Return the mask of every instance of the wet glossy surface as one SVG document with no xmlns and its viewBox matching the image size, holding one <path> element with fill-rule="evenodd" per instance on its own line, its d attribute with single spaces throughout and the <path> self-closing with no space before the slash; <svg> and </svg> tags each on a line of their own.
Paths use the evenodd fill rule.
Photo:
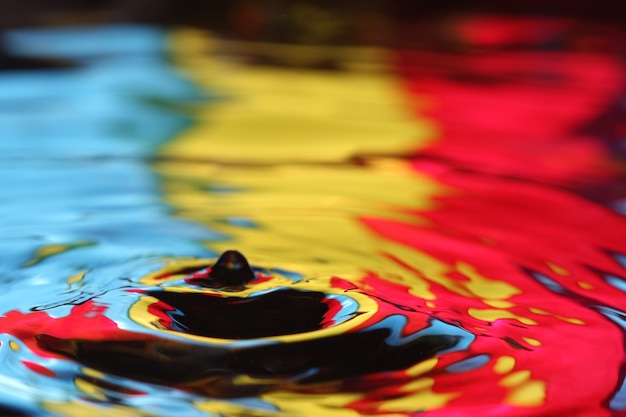
<svg viewBox="0 0 626 417">
<path fill-rule="evenodd" d="M 20 54 L 42 54 L 76 63 L 69 68 L 0 73 L 0 129 L 1 213 L 0 278 L 3 283 L 0 323 L 0 404 L 3 415 L 316 416 L 626 416 L 624 326 L 626 245 L 622 157 L 625 76 L 623 58 L 602 27 L 586 28 L 576 21 L 475 16 L 457 20 L 448 30 L 462 52 L 440 49 L 391 51 L 345 48 L 335 51 L 344 71 L 243 65 L 229 42 L 217 43 L 218 52 L 206 54 L 206 34 L 141 27 L 119 27 L 13 32 L 6 40 Z M 297 53 L 270 45 L 255 45 L 258 50 L 289 62 Z"/>
</svg>

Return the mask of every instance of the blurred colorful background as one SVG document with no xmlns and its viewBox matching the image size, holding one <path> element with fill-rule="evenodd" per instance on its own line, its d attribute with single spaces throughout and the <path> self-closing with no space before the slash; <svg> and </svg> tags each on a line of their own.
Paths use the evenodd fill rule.
<svg viewBox="0 0 626 417">
<path fill-rule="evenodd" d="M 429 5 L 406 1 L 179 1 L 24 2 L 0 3 L 0 306 L 0 414 L 8 416 L 422 416 L 625 416 L 626 186 L 623 178 L 626 138 L 625 8 L 616 0 L 600 6 L 583 2 L 445 2 Z M 252 269 L 247 282 L 234 286 L 216 279 L 216 268 L 249 269 L 244 258 L 218 256 L 227 249 L 243 252 Z"/>
</svg>

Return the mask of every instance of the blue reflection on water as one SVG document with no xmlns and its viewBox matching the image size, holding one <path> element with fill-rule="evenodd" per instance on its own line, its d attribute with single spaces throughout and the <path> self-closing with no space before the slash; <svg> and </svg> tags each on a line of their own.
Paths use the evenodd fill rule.
<svg viewBox="0 0 626 417">
<path fill-rule="evenodd" d="M 169 139 L 191 122 L 187 115 L 148 104 L 144 99 L 156 97 L 166 102 L 187 102 L 203 99 L 193 86 L 170 69 L 164 59 L 165 33 L 157 29 L 136 27 L 18 31 L 7 35 L 8 47 L 23 54 L 41 53 L 69 58 L 83 63 L 78 69 L 0 74 L 0 177 L 3 185 L 0 189 L 0 224 L 4 233 L 0 245 L 0 274 L 3 279 L 28 261 L 38 247 L 51 244 L 70 244 L 81 240 L 97 244 L 60 255 L 69 264 L 78 264 L 84 268 L 110 264 L 140 256 L 207 255 L 207 250 L 193 241 L 219 239 L 219 235 L 198 225 L 170 217 L 168 208 L 159 199 L 158 179 L 145 162 L 157 145 Z M 51 265 L 47 264 L 45 269 L 49 275 Z"/>
<path fill-rule="evenodd" d="M 7 44 L 21 54 L 40 53 L 68 58 L 81 62 L 81 67 L 68 70 L 40 71 L 0 74 L 0 177 L 3 185 L 0 189 L 0 200 L 8 203 L 0 206 L 0 226 L 5 231 L 0 244 L 0 269 L 3 277 L 28 261 L 38 247 L 51 244 L 69 244 L 86 241 L 96 243 L 58 256 L 70 263 L 89 268 L 143 256 L 208 255 L 207 251 L 195 241 L 224 238 L 202 226 L 171 217 L 169 208 L 160 201 L 158 179 L 146 163 L 156 147 L 186 127 L 192 121 L 184 113 L 150 104 L 153 99 L 171 103 L 186 103 L 204 99 L 194 86 L 171 70 L 165 62 L 165 32 L 151 28 L 133 27 L 96 28 L 19 31 L 7 35 Z"/>
<path fill-rule="evenodd" d="M 9 50 L 16 54 L 67 58 L 79 64 L 77 68 L 64 70 L 16 72 L 0 76 L 0 133 L 0 149 L 4 157 L 55 157 L 64 158 L 92 156 L 133 157 L 150 155 L 156 146 L 168 140 L 192 122 L 186 115 L 148 103 L 189 104 L 206 98 L 192 84 L 175 73 L 167 64 L 165 57 L 165 31 L 144 27 L 109 27 L 97 28 L 13 31 L 5 35 L 5 42 Z"/>
<path fill-rule="evenodd" d="M 447 372 L 456 373 L 466 372 L 477 369 L 487 364 L 491 359 L 490 355 L 482 354 L 480 355 L 474 356 L 455 363 L 447 367 L 446 370 Z"/>
<path fill-rule="evenodd" d="M 12 310 L 27 311 L 34 307 L 45 308 L 50 315 L 59 317 L 68 313 L 71 305 L 120 287 L 159 267 L 158 259 L 168 256 L 215 256 L 201 243 L 228 238 L 201 225 L 173 217 L 170 208 L 160 200 L 159 178 L 148 162 L 158 147 L 192 123 L 184 108 L 209 98 L 170 68 L 166 60 L 166 33 L 162 30 L 148 27 L 121 26 L 113 27 L 31 30 L 9 32 L 3 40 L 13 54 L 63 57 L 79 64 L 69 69 L 0 72 L 0 228 L 3 232 L 0 238 L 0 315 Z M 17 354 L 9 348 L 9 335 L 1 335 L 0 404 L 15 406 L 34 415 L 42 413 L 35 405 L 38 401 L 64 401 L 77 395 L 71 377 L 78 372 L 78 365 L 67 361 L 52 360 L 45 364 L 60 376 L 54 379 L 28 372 L 19 360 L 28 359 L 29 352 L 24 348 Z M 141 397 L 129 397 L 127 402 L 156 413 L 185 410 L 186 415 L 203 414 L 189 406 L 193 396 L 169 392 L 161 402 Z M 51 245 L 68 245 L 71 249 L 36 261 L 37 251 Z M 89 271 L 80 285 L 68 285 L 67 277 L 84 270 Z"/>
</svg>

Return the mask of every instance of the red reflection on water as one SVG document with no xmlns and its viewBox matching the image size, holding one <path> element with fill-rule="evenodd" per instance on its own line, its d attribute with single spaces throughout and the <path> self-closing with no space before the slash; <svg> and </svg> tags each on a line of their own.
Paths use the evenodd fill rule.
<svg viewBox="0 0 626 417">
<path fill-rule="evenodd" d="M 625 79 L 624 67 L 618 58 L 608 55 L 588 53 L 553 52 L 497 52 L 474 55 L 454 55 L 407 51 L 398 53 L 398 67 L 407 92 L 415 97 L 413 107 L 416 114 L 437 120 L 441 133 L 440 139 L 419 154 L 421 158 L 430 157 L 454 163 L 458 167 L 494 174 L 516 176 L 524 179 L 562 183 L 588 181 L 587 177 L 606 177 L 606 151 L 596 138 L 579 132 L 583 126 L 621 97 Z M 425 96 L 429 99 L 426 106 L 421 98 Z"/>
<path fill-rule="evenodd" d="M 7 312 L 0 319 L 0 327 L 7 333 L 19 339 L 38 355 L 44 358 L 57 358 L 61 356 L 40 347 L 37 339 L 43 334 L 53 336 L 58 339 L 70 341 L 74 339 L 89 340 L 130 340 L 145 339 L 142 335 L 121 330 L 116 322 L 105 316 L 108 307 L 99 304 L 94 300 L 89 300 L 84 303 L 74 306 L 68 316 L 60 318 L 54 317 L 45 312 L 33 312 L 25 313 L 15 310 Z"/>
<path fill-rule="evenodd" d="M 600 313 L 598 306 L 617 308 L 626 304 L 626 294 L 607 283 L 606 276 L 625 277 L 626 273 L 612 253 L 626 253 L 626 221 L 623 216 L 561 188 L 596 185 L 615 178 L 617 172 L 604 138 L 582 131 L 622 97 L 626 81 L 623 60 L 608 53 L 502 50 L 512 45 L 535 44 L 554 38 L 571 24 L 567 21 L 541 22 L 541 33 L 530 32 L 539 24 L 530 20 L 503 20 L 484 18 L 462 22 L 455 29 L 476 45 L 501 48 L 490 52 L 459 54 L 405 51 L 397 52 L 397 68 L 416 115 L 434 120 L 440 129 L 440 137 L 413 159 L 414 168 L 450 188 L 448 194 L 435 197 L 435 208 L 412 214 L 428 221 L 411 224 L 382 218 L 362 217 L 362 223 L 377 235 L 424 252 L 453 268 L 460 263 L 471 265 L 480 275 L 508 283 L 522 291 L 506 299 L 511 305 L 501 309 L 512 315 L 489 322 L 472 316 L 470 309 L 489 307 L 480 298 L 469 298 L 404 265 L 421 280 L 427 280 L 436 297 L 433 315 L 448 322 L 455 322 L 478 336 L 468 351 L 445 354 L 429 376 L 435 378 L 433 393 L 460 393 L 442 408 L 428 413 L 433 416 L 459 416 L 475 409 L 482 416 L 598 416 L 621 415 L 619 410 L 610 410 L 607 405 L 622 383 L 620 374 L 626 360 L 623 333 L 610 318 Z M 504 388 L 493 363 L 462 374 L 443 372 L 447 366 L 470 356 L 486 354 L 494 360 L 504 354 L 515 358 L 515 369 L 529 370 L 533 378 L 546 383 L 545 398 L 536 406 L 514 406 L 505 404 L 510 391 Z M 377 400 L 376 395 L 353 404 L 356 409 L 366 410 Z M 445 277 L 461 283 L 467 278 L 454 270 Z M 383 285 L 370 278 L 372 286 Z M 400 301 L 400 291 L 393 295 Z"/>
<path fill-rule="evenodd" d="M 31 361 L 23 360 L 22 359 L 21 363 L 32 371 L 45 376 L 50 377 L 56 377 L 56 373 L 53 371 L 41 365 Z"/>
</svg>

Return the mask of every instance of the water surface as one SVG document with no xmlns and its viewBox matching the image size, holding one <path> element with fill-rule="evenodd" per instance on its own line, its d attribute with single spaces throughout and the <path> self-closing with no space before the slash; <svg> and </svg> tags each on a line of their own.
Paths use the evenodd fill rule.
<svg viewBox="0 0 626 417">
<path fill-rule="evenodd" d="M 581 49 L 578 44 L 600 39 L 594 33 L 577 35 L 575 21 L 542 21 L 542 36 L 528 36 L 536 20 L 462 19 L 452 31 L 471 53 L 342 48 L 330 50 L 339 63 L 330 70 L 293 62 L 295 49 L 222 42 L 196 31 L 129 26 L 15 31 L 6 40 L 16 53 L 64 58 L 76 64 L 70 68 L 2 73 L 0 123 L 2 226 L 0 276 L 2 282 L 0 402 L 8 415 L 77 415 L 292 416 L 337 415 L 619 416 L 625 413 L 623 319 L 625 249 L 621 152 L 624 78 L 623 61 L 612 47 Z M 290 65 L 261 66 L 242 63 L 256 50 Z M 233 253 L 217 262 L 220 252 L 240 250 L 250 262 Z"/>
</svg>

